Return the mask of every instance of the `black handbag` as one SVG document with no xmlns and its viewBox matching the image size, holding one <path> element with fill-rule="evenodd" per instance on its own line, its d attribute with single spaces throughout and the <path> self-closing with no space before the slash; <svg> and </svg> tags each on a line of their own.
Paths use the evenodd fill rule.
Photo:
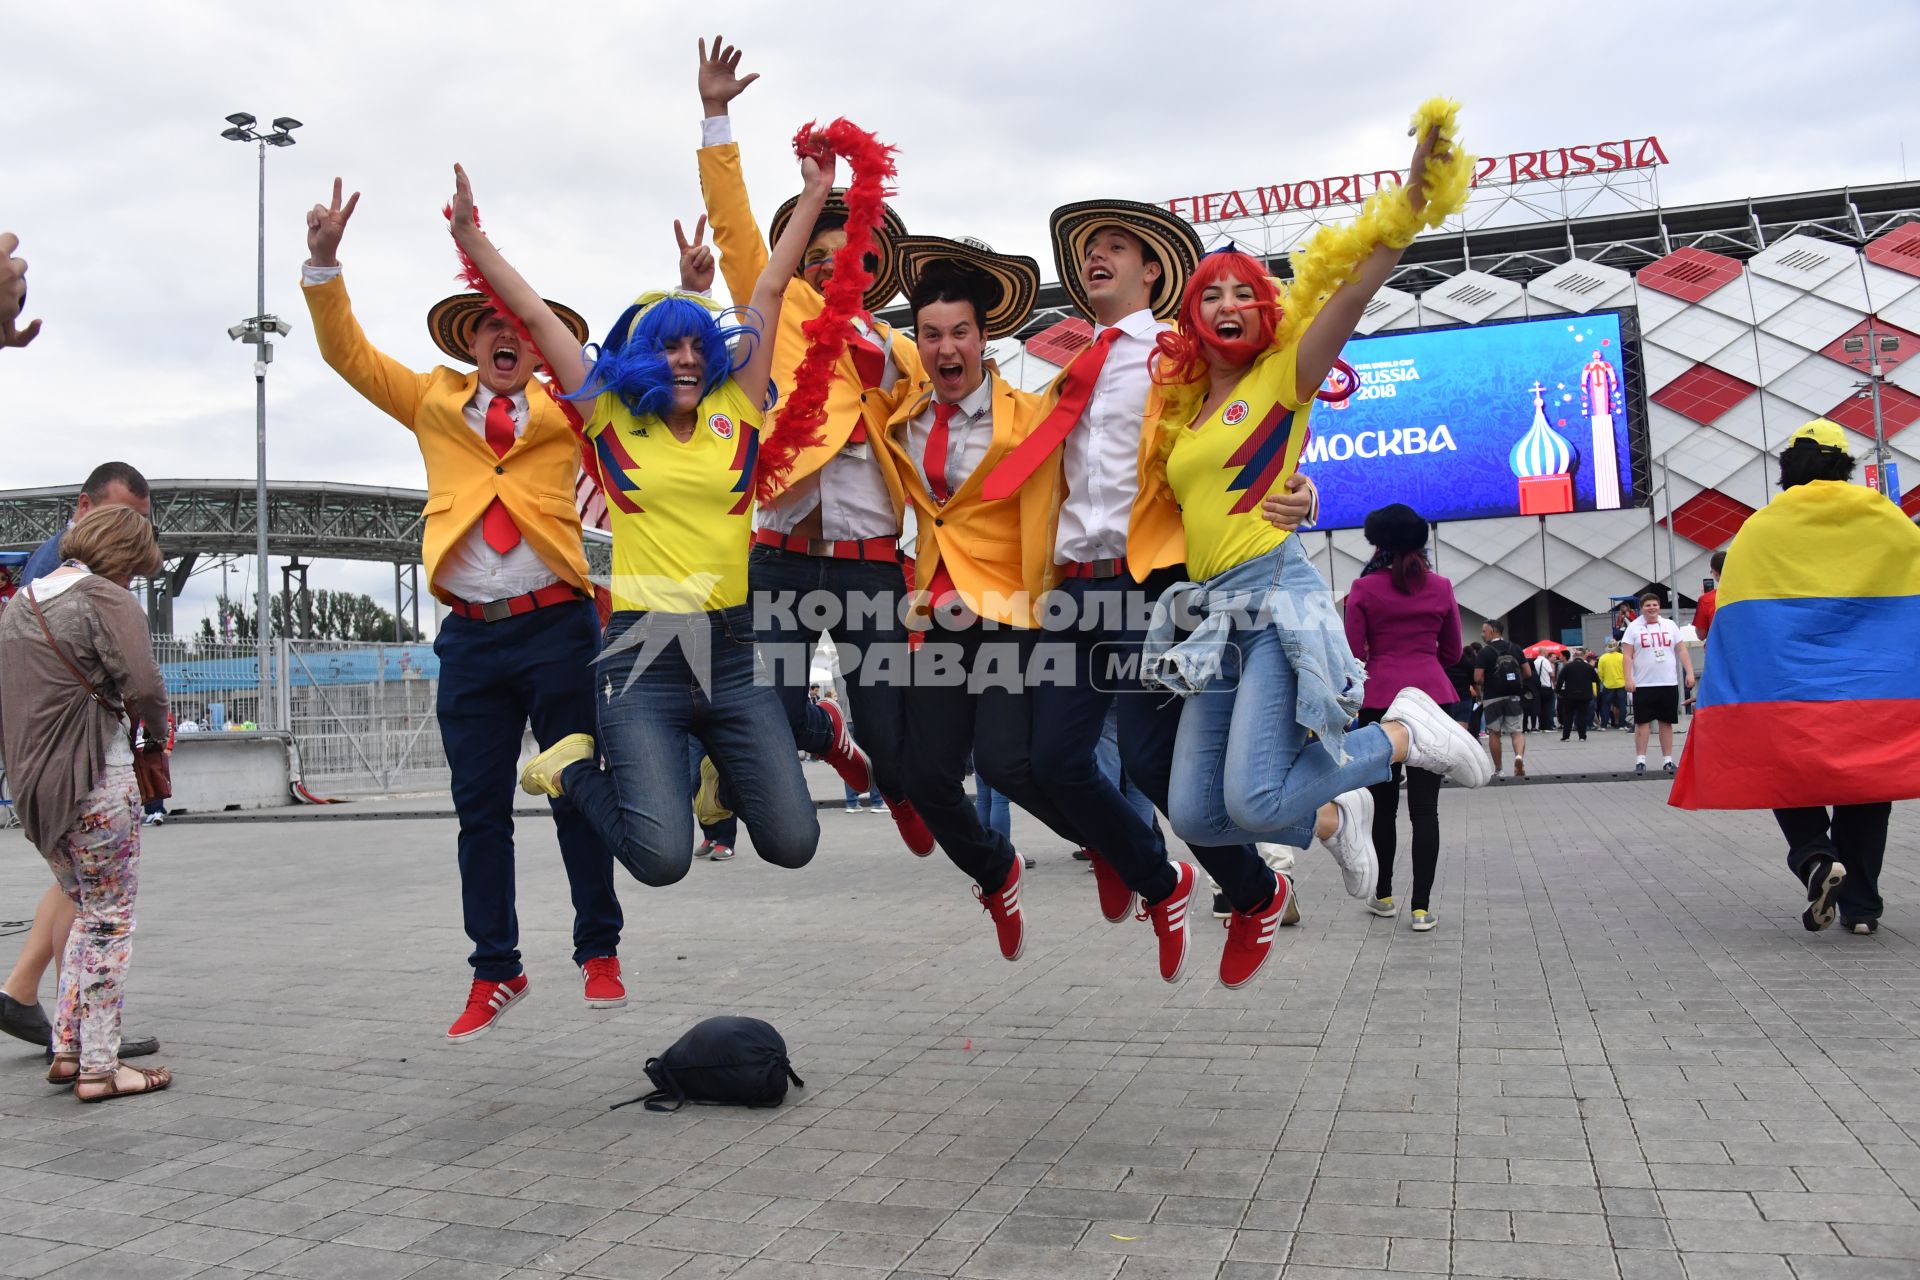
<svg viewBox="0 0 1920 1280">
<path fill-rule="evenodd" d="M 749 1017 L 723 1016 L 706 1019 L 692 1028 L 661 1056 L 647 1060 L 644 1069 L 656 1088 L 650 1093 L 610 1106 L 610 1110 L 641 1102 L 649 1111 L 673 1112 L 688 1102 L 719 1105 L 740 1105 L 752 1108 L 777 1106 L 785 1100 L 789 1082 L 804 1088 L 806 1083 L 791 1069 L 783 1037 L 768 1023 Z"/>
</svg>

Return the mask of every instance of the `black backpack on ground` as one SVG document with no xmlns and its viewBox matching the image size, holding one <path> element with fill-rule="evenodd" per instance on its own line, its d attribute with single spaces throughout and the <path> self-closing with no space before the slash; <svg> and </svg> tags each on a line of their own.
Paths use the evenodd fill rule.
<svg viewBox="0 0 1920 1280">
<path fill-rule="evenodd" d="M 1483 690 L 1483 700 L 1511 697 L 1522 697 L 1526 691 L 1527 683 L 1520 658 L 1516 657 L 1509 642 L 1505 647 L 1496 650 L 1498 656 L 1487 677 L 1486 686 Z"/>
<path fill-rule="evenodd" d="M 639 1101 L 650 1111 L 672 1112 L 687 1102 L 755 1107 L 775 1107 L 785 1100 L 789 1082 L 804 1088 L 804 1081 L 791 1069 L 783 1037 L 768 1023 L 749 1017 L 723 1016 L 706 1019 L 692 1028 L 661 1056 L 646 1061 L 645 1072 L 656 1087 L 653 1092 L 609 1107 L 613 1110 Z"/>
</svg>

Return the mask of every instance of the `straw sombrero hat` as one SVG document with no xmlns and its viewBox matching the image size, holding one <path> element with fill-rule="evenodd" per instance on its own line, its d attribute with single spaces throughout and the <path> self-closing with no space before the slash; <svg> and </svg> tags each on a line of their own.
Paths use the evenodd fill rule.
<svg viewBox="0 0 1920 1280">
<path fill-rule="evenodd" d="M 890 205 L 883 203 L 881 220 L 874 230 L 871 253 L 876 262 L 873 278 L 863 295 L 863 306 L 870 312 L 880 309 L 900 291 L 895 244 L 908 234 L 904 223 Z M 768 228 L 768 244 L 777 243 L 791 218 L 797 203 L 796 196 L 788 199 L 775 212 Z M 835 188 L 829 193 L 821 215 L 845 219 L 848 214 L 845 188 Z"/>
<path fill-rule="evenodd" d="M 481 320 L 495 309 L 485 294 L 465 293 L 442 299 L 430 309 L 427 320 L 432 340 L 444 354 L 459 362 L 473 364 L 470 345 Z M 573 309 L 549 300 L 545 303 L 583 345 L 590 340 L 586 321 Z"/>
<path fill-rule="evenodd" d="M 998 254 L 980 240 L 959 240 L 928 236 L 910 236 L 901 239 L 898 248 L 900 284 L 910 298 L 929 271 L 950 270 L 979 277 L 984 286 L 981 302 L 984 307 L 983 325 L 989 339 L 1015 334 L 1033 312 L 1040 280 L 1038 263 L 1030 257 Z"/>
<path fill-rule="evenodd" d="M 1109 198 L 1075 202 L 1055 209 L 1050 216 L 1050 228 L 1058 277 L 1075 308 L 1090 319 L 1094 313 L 1080 273 L 1088 239 L 1101 227 L 1116 226 L 1140 238 L 1159 260 L 1163 272 L 1152 293 L 1152 310 L 1158 319 L 1169 321 L 1177 314 L 1181 295 L 1204 250 L 1198 234 L 1187 221 L 1158 206 L 1135 201 Z"/>
</svg>

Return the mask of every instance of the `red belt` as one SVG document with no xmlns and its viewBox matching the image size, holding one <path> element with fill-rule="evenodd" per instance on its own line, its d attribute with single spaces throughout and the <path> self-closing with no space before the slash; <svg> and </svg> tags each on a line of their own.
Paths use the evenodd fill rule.
<svg viewBox="0 0 1920 1280">
<path fill-rule="evenodd" d="M 1122 576 L 1129 572 L 1126 557 L 1114 558 L 1080 562 L 1066 562 L 1059 565 L 1063 578 L 1088 579 L 1108 579 Z"/>
<path fill-rule="evenodd" d="M 556 582 L 533 592 L 519 596 L 482 603 L 474 603 L 450 597 L 447 601 L 452 613 L 468 619 L 493 622 L 531 612 L 540 608 L 585 598 L 579 590 L 568 583 Z"/>
<path fill-rule="evenodd" d="M 823 540 L 783 534 L 764 527 L 756 532 L 754 541 L 758 544 L 810 556 L 857 560 L 897 562 L 899 557 L 895 537 L 889 536 L 858 540 Z"/>
</svg>

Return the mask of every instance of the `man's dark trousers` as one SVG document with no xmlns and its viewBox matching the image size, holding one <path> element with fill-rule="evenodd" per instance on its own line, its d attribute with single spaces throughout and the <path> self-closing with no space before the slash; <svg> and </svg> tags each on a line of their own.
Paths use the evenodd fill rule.
<svg viewBox="0 0 1920 1280">
<path fill-rule="evenodd" d="M 512 810 L 522 733 L 529 720 L 541 750 L 574 733 L 595 733 L 594 664 L 599 652 L 599 625 L 592 602 L 580 599 L 493 622 L 448 616 L 433 646 L 441 665 L 436 713 L 452 776 L 452 794 L 460 826 L 458 850 L 465 929 L 475 946 L 470 958 L 477 979 L 501 982 L 522 972 L 518 940 Z M 613 885 L 611 852 L 576 807 L 564 798 L 550 801 L 575 913 L 574 961 L 616 954 L 623 916 Z"/>
</svg>

